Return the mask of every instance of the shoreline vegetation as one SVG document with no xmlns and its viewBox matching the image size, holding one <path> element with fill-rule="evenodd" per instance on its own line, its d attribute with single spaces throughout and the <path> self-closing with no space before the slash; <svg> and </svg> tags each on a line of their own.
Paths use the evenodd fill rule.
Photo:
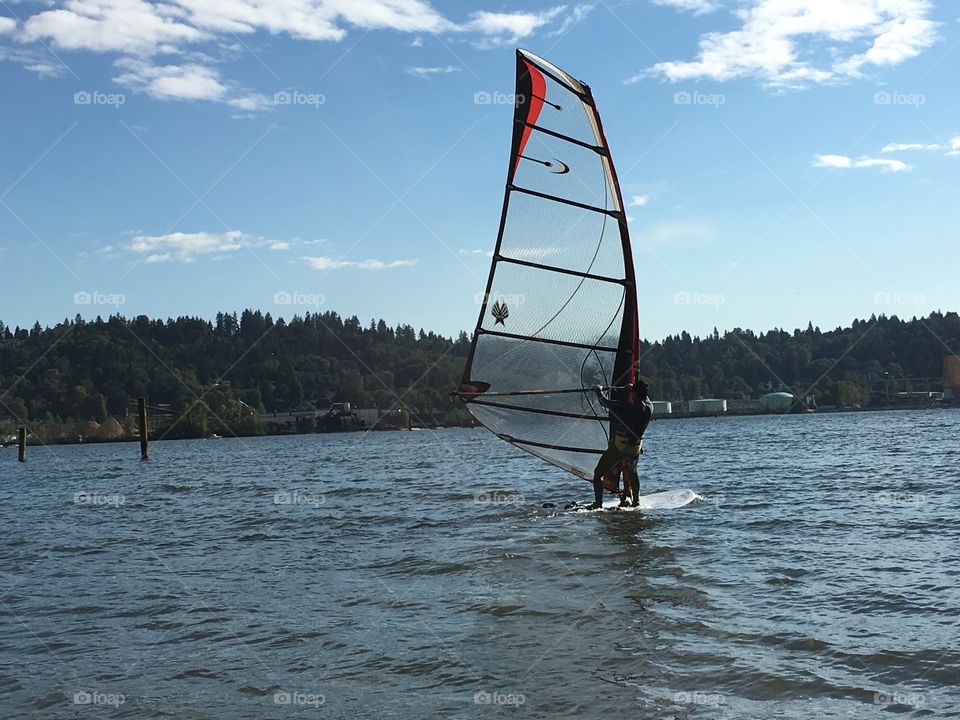
<svg viewBox="0 0 960 720">
<path fill-rule="evenodd" d="M 849 413 L 875 413 L 884 412 L 960 410 L 960 403 L 904 403 L 906 404 L 866 407 L 829 408 L 807 413 L 794 413 L 753 410 L 731 410 L 721 413 L 675 413 L 654 416 L 653 421 L 668 421 L 714 419 L 762 416 L 803 415 Z M 276 437 L 310 435 L 321 435 L 345 432 L 396 432 L 444 429 L 479 429 L 483 426 L 471 419 L 460 423 L 446 423 L 427 425 L 413 424 L 409 427 L 392 424 L 351 430 L 333 431 L 299 429 L 267 430 L 258 433 L 222 435 L 214 433 L 207 436 L 191 437 L 166 435 L 154 428 L 149 429 L 151 443 L 168 440 L 216 440 L 234 438 Z M 112 437 L 87 436 L 80 440 L 74 437 L 51 437 L 43 441 L 32 433 L 28 436 L 28 446 L 130 443 L 139 443 L 139 434 L 135 432 L 131 435 Z M 4 443 L 4 435 L 0 433 L 0 448 L 15 448 L 14 435 L 7 436 Z M 34 426 L 43 433 L 43 428 Z"/>
<path fill-rule="evenodd" d="M 381 319 L 364 326 L 356 316 L 344 319 L 334 312 L 309 313 L 286 320 L 249 309 L 239 314 L 218 313 L 214 321 L 193 317 L 159 320 L 144 316 L 65 320 L 52 327 L 10 328 L 0 321 L 0 444 L 8 444 L 17 427 L 27 427 L 35 443 L 51 444 L 137 440 L 136 397 L 148 398 L 151 440 L 311 433 L 355 430 L 469 426 L 473 421 L 461 404 L 452 402 L 448 393 L 458 386 L 471 341 L 465 332 L 452 339 L 406 325 L 390 327 Z M 725 398 L 732 406 L 721 415 L 760 414 L 755 401 L 766 393 L 782 391 L 814 399 L 821 411 L 949 406 L 944 402 L 918 402 L 914 397 L 941 388 L 944 357 L 960 346 L 960 316 L 955 312 L 935 312 L 924 318 L 901 319 L 879 315 L 828 331 L 813 327 L 759 333 L 739 329 L 697 337 L 684 332 L 656 342 L 641 342 L 641 373 L 649 383 L 653 399 L 673 402 L 674 413 L 656 419 L 674 419 L 715 414 L 684 412 L 688 399 Z M 888 399 L 903 395 L 901 404 L 877 403 L 879 387 Z"/>
</svg>

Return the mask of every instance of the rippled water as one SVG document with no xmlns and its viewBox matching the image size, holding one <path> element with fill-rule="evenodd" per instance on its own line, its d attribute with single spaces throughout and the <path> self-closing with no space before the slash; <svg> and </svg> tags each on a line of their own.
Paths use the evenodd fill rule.
<svg viewBox="0 0 960 720">
<path fill-rule="evenodd" d="M 761 718 L 960 716 L 960 628 L 958 478 L 960 411 L 932 411 L 663 421 L 652 424 L 642 465 L 644 492 L 689 486 L 706 496 L 701 504 L 670 512 L 564 514 L 541 504 L 590 499 L 590 484 L 559 473 L 477 429 L 155 443 L 150 463 L 139 463 L 135 444 L 30 449 L 28 464 L 20 466 L 14 450 L 0 450 L 0 593 L 0 717 L 271 718 L 304 717 L 471 718 L 503 713 L 526 717 Z"/>
</svg>

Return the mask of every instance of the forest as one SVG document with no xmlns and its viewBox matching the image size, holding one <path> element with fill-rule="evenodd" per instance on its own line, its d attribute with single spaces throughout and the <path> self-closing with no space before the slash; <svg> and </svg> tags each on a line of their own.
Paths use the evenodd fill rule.
<svg viewBox="0 0 960 720">
<path fill-rule="evenodd" d="M 388 410 L 403 406 L 423 415 L 444 413 L 451 409 L 449 392 L 458 385 L 471 340 L 465 332 L 454 339 L 404 325 L 389 327 L 382 319 L 365 325 L 356 317 L 344 319 L 333 311 L 274 320 L 270 314 L 248 309 L 239 314 L 218 313 L 214 321 L 193 317 L 159 320 L 144 316 L 65 320 L 52 327 L 10 328 L 0 321 L 0 426 L 22 421 L 56 423 L 129 418 L 140 395 L 181 419 L 178 435 L 193 436 L 207 432 L 211 415 L 227 425 L 227 431 L 249 434 L 263 431 L 260 414 L 313 408 L 324 409 L 339 401 Z M 865 377 L 940 377 L 944 356 L 960 347 L 960 315 L 936 312 L 924 318 L 903 319 L 880 315 L 826 331 L 814 326 L 790 331 L 775 329 L 759 334 L 741 328 L 697 338 L 685 332 L 654 342 L 641 342 L 641 371 L 650 383 L 652 398 L 677 401 L 703 397 L 747 399 L 780 389 L 815 396 L 819 405 L 849 406 L 865 402 Z"/>
</svg>

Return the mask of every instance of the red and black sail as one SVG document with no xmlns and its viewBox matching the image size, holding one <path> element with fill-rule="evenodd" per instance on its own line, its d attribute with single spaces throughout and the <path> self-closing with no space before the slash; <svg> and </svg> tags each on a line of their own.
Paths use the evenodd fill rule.
<svg viewBox="0 0 960 720">
<path fill-rule="evenodd" d="M 634 380 L 638 349 L 638 330 L 635 276 L 627 224 L 614 167 L 590 88 L 550 63 L 526 51 L 518 49 L 514 126 L 503 211 L 484 299 L 459 393 L 473 415 L 501 438 L 580 477 L 591 479 L 598 457 L 608 444 L 608 416 L 591 391 L 592 385 L 621 385 Z"/>
</svg>

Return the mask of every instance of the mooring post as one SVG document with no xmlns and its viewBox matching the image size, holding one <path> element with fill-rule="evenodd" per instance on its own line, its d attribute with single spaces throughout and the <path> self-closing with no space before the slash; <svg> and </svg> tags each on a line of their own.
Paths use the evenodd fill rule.
<svg viewBox="0 0 960 720">
<path fill-rule="evenodd" d="M 22 463 L 26 461 L 27 431 L 25 427 L 20 427 L 18 433 L 18 460 Z"/>
<path fill-rule="evenodd" d="M 141 454 L 141 460 L 145 461 L 149 459 L 148 442 L 148 429 L 146 403 L 145 398 L 141 397 L 138 401 L 139 429 Z"/>
</svg>

